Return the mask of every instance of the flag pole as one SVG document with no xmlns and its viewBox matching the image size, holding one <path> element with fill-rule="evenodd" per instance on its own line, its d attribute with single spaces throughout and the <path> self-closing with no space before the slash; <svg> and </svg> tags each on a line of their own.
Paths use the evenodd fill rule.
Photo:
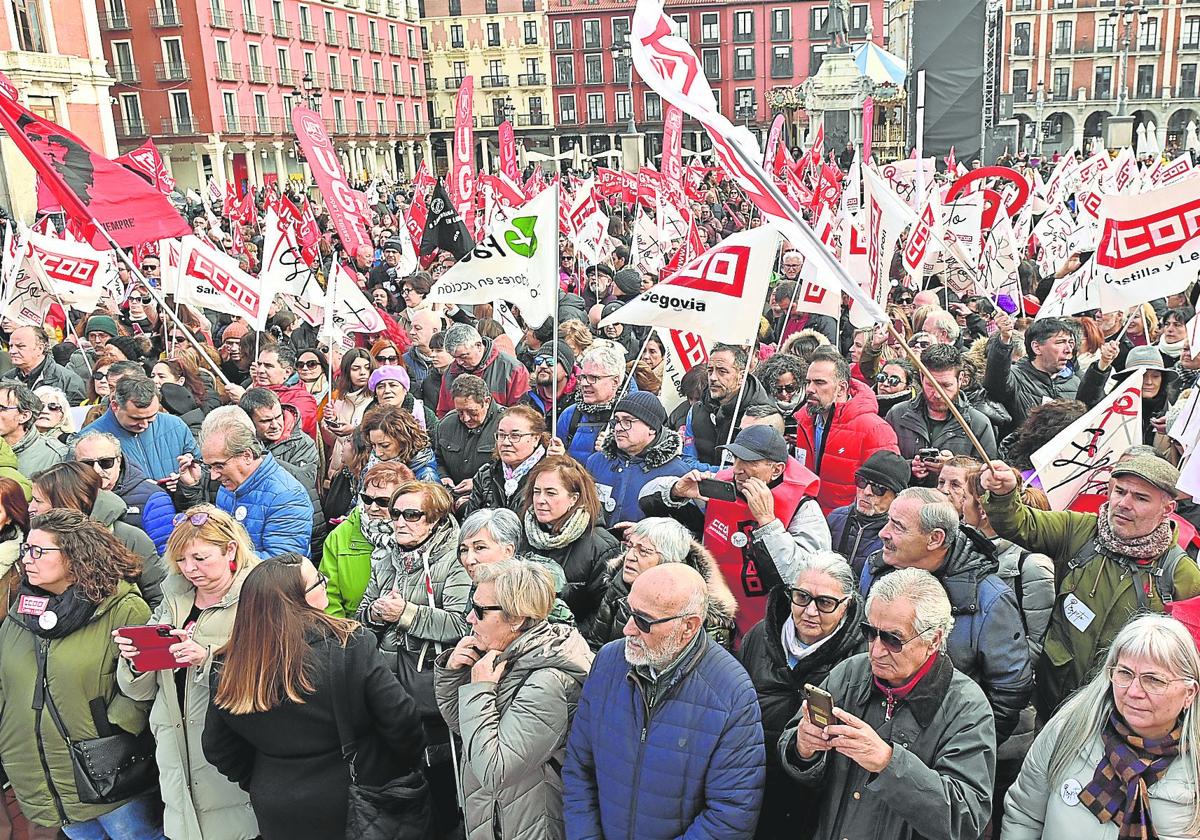
<svg viewBox="0 0 1200 840">
<path fill-rule="evenodd" d="M 728 437 L 725 446 L 728 447 L 732 442 L 738 431 L 738 417 L 749 376 L 752 357 L 758 342 L 753 339 L 747 349 L 747 358 L 738 392 L 736 398 Z M 731 457 L 727 448 L 722 451 L 720 467 L 724 469 L 727 458 Z"/>
<path fill-rule="evenodd" d="M 555 435 L 558 419 L 558 394 L 559 388 L 557 371 L 558 367 L 559 313 L 560 281 L 556 273 L 552 279 L 553 284 L 552 315 L 553 333 L 551 338 L 552 344 L 553 371 L 551 384 L 552 392 L 552 422 L 550 426 L 551 435 Z M 554 201 L 554 222 L 555 242 L 558 243 L 559 231 L 561 184 L 556 182 Z M 568 381 L 571 376 L 568 371 Z"/>
</svg>

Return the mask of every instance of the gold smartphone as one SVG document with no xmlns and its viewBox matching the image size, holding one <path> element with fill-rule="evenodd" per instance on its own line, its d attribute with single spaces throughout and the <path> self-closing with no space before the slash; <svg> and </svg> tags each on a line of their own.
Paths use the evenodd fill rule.
<svg viewBox="0 0 1200 840">
<path fill-rule="evenodd" d="M 831 694 L 820 688 L 806 683 L 805 688 L 807 698 L 809 719 L 814 725 L 822 728 L 836 723 L 833 713 L 833 699 Z"/>
</svg>

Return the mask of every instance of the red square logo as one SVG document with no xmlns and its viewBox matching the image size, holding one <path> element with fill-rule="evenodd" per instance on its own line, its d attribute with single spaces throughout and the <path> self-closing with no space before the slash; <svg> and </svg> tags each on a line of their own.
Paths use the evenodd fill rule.
<svg viewBox="0 0 1200 840">
<path fill-rule="evenodd" d="M 737 298 L 741 298 L 745 284 L 750 254 L 750 247 L 743 245 L 719 246 L 703 254 L 698 261 L 686 267 L 673 277 L 669 284 L 702 291 L 714 292 Z"/>
</svg>

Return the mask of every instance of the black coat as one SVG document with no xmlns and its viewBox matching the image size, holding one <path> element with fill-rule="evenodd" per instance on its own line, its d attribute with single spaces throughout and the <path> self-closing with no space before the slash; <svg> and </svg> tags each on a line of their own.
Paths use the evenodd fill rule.
<svg viewBox="0 0 1200 840">
<path fill-rule="evenodd" d="M 517 553 L 521 555 L 532 554 L 555 561 L 563 568 L 567 581 L 567 590 L 564 598 L 580 626 L 589 622 L 602 601 L 606 585 L 607 562 L 620 553 L 620 543 L 610 532 L 599 526 L 595 526 L 565 548 L 554 550 L 543 550 L 531 545 L 523 532 Z"/>
<path fill-rule="evenodd" d="M 504 488 L 503 466 L 499 460 L 491 460 L 481 466 L 474 476 L 471 494 L 463 514 L 464 518 L 477 510 L 488 508 L 507 508 L 520 516 L 520 509 L 524 502 L 528 473 L 520 478 L 516 488 L 511 496 L 505 493 Z"/>
<path fill-rule="evenodd" d="M 468 429 L 460 420 L 456 411 L 449 412 L 437 425 L 436 456 L 443 473 L 457 483 L 468 478 L 473 478 L 482 466 L 493 459 L 496 445 L 495 436 L 503 408 L 494 400 L 490 400 L 483 423 L 475 429 Z"/>
<path fill-rule="evenodd" d="M 748 375 L 740 405 L 736 397 L 725 403 L 715 403 L 707 390 L 702 401 L 692 406 L 689 418 L 697 458 L 702 464 L 719 465 L 721 460 L 717 448 L 726 444 L 730 439 L 731 428 L 739 421 L 749 407 L 759 405 L 775 406 L 774 402 L 754 375 Z M 736 405 L 739 414 L 733 416 Z"/>
<path fill-rule="evenodd" d="M 358 742 L 357 772 L 360 784 L 381 784 L 417 767 L 424 745 L 421 725 L 413 702 L 382 659 L 373 634 L 359 628 L 343 650 L 331 639 L 315 635 L 310 641 L 311 680 L 317 689 L 299 705 L 286 700 L 270 712 L 235 715 L 210 704 L 202 740 L 206 758 L 226 776 L 249 792 L 263 840 L 328 840 L 345 836 L 349 774 L 341 749 L 332 706 L 329 654 L 344 656 L 350 728 Z M 219 681 L 219 671 L 213 671 L 212 692 L 215 697 Z"/>
<path fill-rule="evenodd" d="M 854 596 L 849 603 L 844 621 L 830 640 L 791 669 L 782 645 L 782 629 L 792 607 L 786 587 L 776 586 L 769 593 L 766 617 L 750 629 L 742 642 L 738 657 L 754 684 L 760 704 L 765 744 L 776 745 L 782 733 L 805 699 L 804 684 L 820 686 L 836 664 L 867 649 L 859 626 L 865 615 L 861 600 Z M 761 840 L 809 837 L 817 822 L 819 798 L 815 793 L 796 785 L 781 767 L 777 749 L 768 749 L 766 786 L 756 839 Z"/>
</svg>

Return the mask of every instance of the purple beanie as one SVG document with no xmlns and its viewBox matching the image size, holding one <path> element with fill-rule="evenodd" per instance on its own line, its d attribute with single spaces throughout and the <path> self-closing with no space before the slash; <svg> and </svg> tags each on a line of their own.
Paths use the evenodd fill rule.
<svg viewBox="0 0 1200 840">
<path fill-rule="evenodd" d="M 380 382 L 387 381 L 399 381 L 406 391 L 410 390 L 410 376 L 404 367 L 397 365 L 386 365 L 378 368 L 371 374 L 368 384 L 368 390 L 373 394 Z"/>
</svg>

